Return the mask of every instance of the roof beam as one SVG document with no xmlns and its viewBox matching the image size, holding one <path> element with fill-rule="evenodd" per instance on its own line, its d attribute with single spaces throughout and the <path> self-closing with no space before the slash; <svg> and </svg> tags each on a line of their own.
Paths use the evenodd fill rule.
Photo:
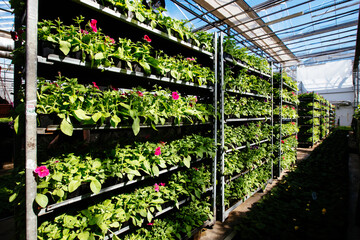
<svg viewBox="0 0 360 240">
<path fill-rule="evenodd" d="M 334 54 L 338 53 L 343 52 L 354 50 L 355 50 L 356 47 L 354 46 L 350 46 L 352 47 L 346 47 L 338 49 L 325 51 L 315 53 L 300 55 L 296 57 L 300 59 L 309 58 L 322 56 Z"/>
<path fill-rule="evenodd" d="M 283 38 L 282 39 L 283 42 L 290 41 L 294 40 L 311 36 L 328 32 L 346 28 L 354 26 L 357 26 L 359 21 L 358 20 L 354 20 L 354 21 L 349 22 L 326 28 L 320 29 L 313 31 L 305 33 Z"/>
<path fill-rule="evenodd" d="M 360 23 L 360 12 L 358 18 L 357 36 L 356 43 L 356 47 L 354 59 L 353 64 L 353 70 L 354 72 L 359 70 L 358 68 L 359 64 L 360 52 L 360 31 L 359 27 Z"/>
</svg>

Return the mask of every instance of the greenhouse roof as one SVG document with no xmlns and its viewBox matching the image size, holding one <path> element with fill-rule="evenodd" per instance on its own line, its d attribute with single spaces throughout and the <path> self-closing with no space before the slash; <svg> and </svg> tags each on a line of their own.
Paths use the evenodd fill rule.
<svg viewBox="0 0 360 240">
<path fill-rule="evenodd" d="M 169 5 L 173 4 L 187 11 L 182 11 L 183 17 L 187 18 L 196 30 L 220 31 L 235 38 L 240 45 L 259 55 L 265 56 L 274 61 L 286 65 L 309 64 L 339 59 L 355 59 L 359 11 L 360 0 L 307 0 L 301 1 L 289 0 L 172 0 L 165 2 Z M 171 15 L 171 7 L 167 6 Z"/>
</svg>

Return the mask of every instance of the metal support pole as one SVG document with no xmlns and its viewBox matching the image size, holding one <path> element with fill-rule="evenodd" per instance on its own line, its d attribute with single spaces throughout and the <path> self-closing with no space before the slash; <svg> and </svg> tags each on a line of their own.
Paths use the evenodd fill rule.
<svg viewBox="0 0 360 240">
<path fill-rule="evenodd" d="M 37 165 L 37 143 L 36 120 L 36 114 L 35 109 L 36 105 L 37 75 L 37 33 L 38 11 L 38 0 L 27 0 L 27 13 L 26 20 L 27 18 L 26 39 L 26 88 L 25 127 L 25 150 L 26 190 L 26 240 L 33 240 L 37 239 L 37 217 L 34 211 L 33 206 L 37 190 L 36 180 L 34 175 L 34 171 Z"/>
<path fill-rule="evenodd" d="M 220 33 L 220 65 L 219 63 L 220 71 L 220 107 L 221 115 L 220 122 L 221 142 L 220 153 L 221 167 L 220 172 L 221 195 L 221 222 L 225 221 L 225 206 L 224 201 L 225 203 L 224 194 L 225 183 L 224 168 L 224 160 L 225 156 L 224 145 L 224 126 L 225 122 L 224 115 L 224 93 L 225 89 L 224 82 L 224 67 L 223 46 L 223 40 L 224 38 L 223 33 Z"/>
<path fill-rule="evenodd" d="M 274 93 L 273 95 L 274 89 L 273 72 L 273 67 L 274 69 L 273 62 L 271 62 L 271 103 L 272 101 L 271 108 L 271 134 L 272 132 L 271 142 L 272 156 L 274 153 L 274 129 L 273 131 L 274 125 L 274 113 L 273 115 L 274 107 Z M 274 179 L 274 164 L 273 157 L 271 157 L 271 179 Z"/>
<path fill-rule="evenodd" d="M 314 104 L 315 102 L 315 98 L 313 95 L 312 103 L 313 101 L 312 112 L 312 121 L 313 119 L 312 124 L 312 145 L 311 147 L 315 146 L 314 145 L 314 121 L 315 119 L 314 114 L 315 108 Z M 314 91 L 313 94 L 314 96 Z M 320 119 L 319 120 L 320 122 Z"/>
<path fill-rule="evenodd" d="M 280 177 L 281 173 L 281 166 L 282 148 L 282 120 L 283 122 L 282 112 L 283 98 L 282 100 L 283 80 L 283 66 L 281 66 L 280 69 L 280 92 L 279 90 L 280 98 L 280 103 L 279 120 L 279 133 L 280 131 L 279 138 L 279 160 L 278 167 L 279 171 L 278 173 L 278 177 Z"/>
<path fill-rule="evenodd" d="M 213 38 L 214 36 L 214 42 L 213 40 L 214 48 L 214 66 L 215 80 L 213 97 L 214 109 L 214 134 L 213 132 L 215 146 L 217 150 L 218 136 L 217 137 L 218 128 L 218 104 L 217 106 L 218 98 L 218 36 L 217 32 L 215 32 Z M 215 224 L 216 220 L 216 205 L 217 193 L 216 188 L 217 188 L 216 184 L 217 176 L 217 152 L 216 150 L 215 155 L 215 156 L 213 160 L 213 168 L 212 166 L 213 172 L 212 171 L 213 177 L 213 203 L 212 201 L 213 209 L 213 218 L 212 225 Z"/>
</svg>

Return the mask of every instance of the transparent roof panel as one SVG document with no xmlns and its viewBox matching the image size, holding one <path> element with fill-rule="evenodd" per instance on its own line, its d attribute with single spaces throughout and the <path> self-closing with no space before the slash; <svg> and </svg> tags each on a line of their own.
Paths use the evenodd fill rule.
<svg viewBox="0 0 360 240">
<path fill-rule="evenodd" d="M 183 0 L 167 0 L 169 12 L 172 16 L 171 5 L 176 7 L 183 8 L 182 17 L 187 16 L 189 10 L 193 12 L 189 18 L 195 29 L 218 31 L 222 31 L 230 35 L 236 36 L 240 45 L 244 46 L 254 52 L 268 57 L 276 61 L 291 64 L 307 61 L 313 57 L 344 53 L 355 52 L 360 0 L 306 0 L 302 1 L 294 0 Z M 343 54 L 349 58 L 350 54 Z M 176 13 L 180 15 L 179 8 Z"/>
</svg>

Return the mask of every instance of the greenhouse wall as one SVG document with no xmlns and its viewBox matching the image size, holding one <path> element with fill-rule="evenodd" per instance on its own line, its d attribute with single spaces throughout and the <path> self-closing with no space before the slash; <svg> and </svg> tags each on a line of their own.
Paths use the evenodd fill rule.
<svg viewBox="0 0 360 240">
<path fill-rule="evenodd" d="M 299 89 L 301 93 L 314 91 L 322 96 L 336 106 L 336 125 L 343 126 L 351 126 L 352 117 L 354 112 L 353 108 L 354 96 L 352 72 L 352 60 L 343 60 L 341 61 L 329 62 L 324 64 L 309 66 L 300 66 L 297 70 L 297 79 L 299 83 Z"/>
</svg>

